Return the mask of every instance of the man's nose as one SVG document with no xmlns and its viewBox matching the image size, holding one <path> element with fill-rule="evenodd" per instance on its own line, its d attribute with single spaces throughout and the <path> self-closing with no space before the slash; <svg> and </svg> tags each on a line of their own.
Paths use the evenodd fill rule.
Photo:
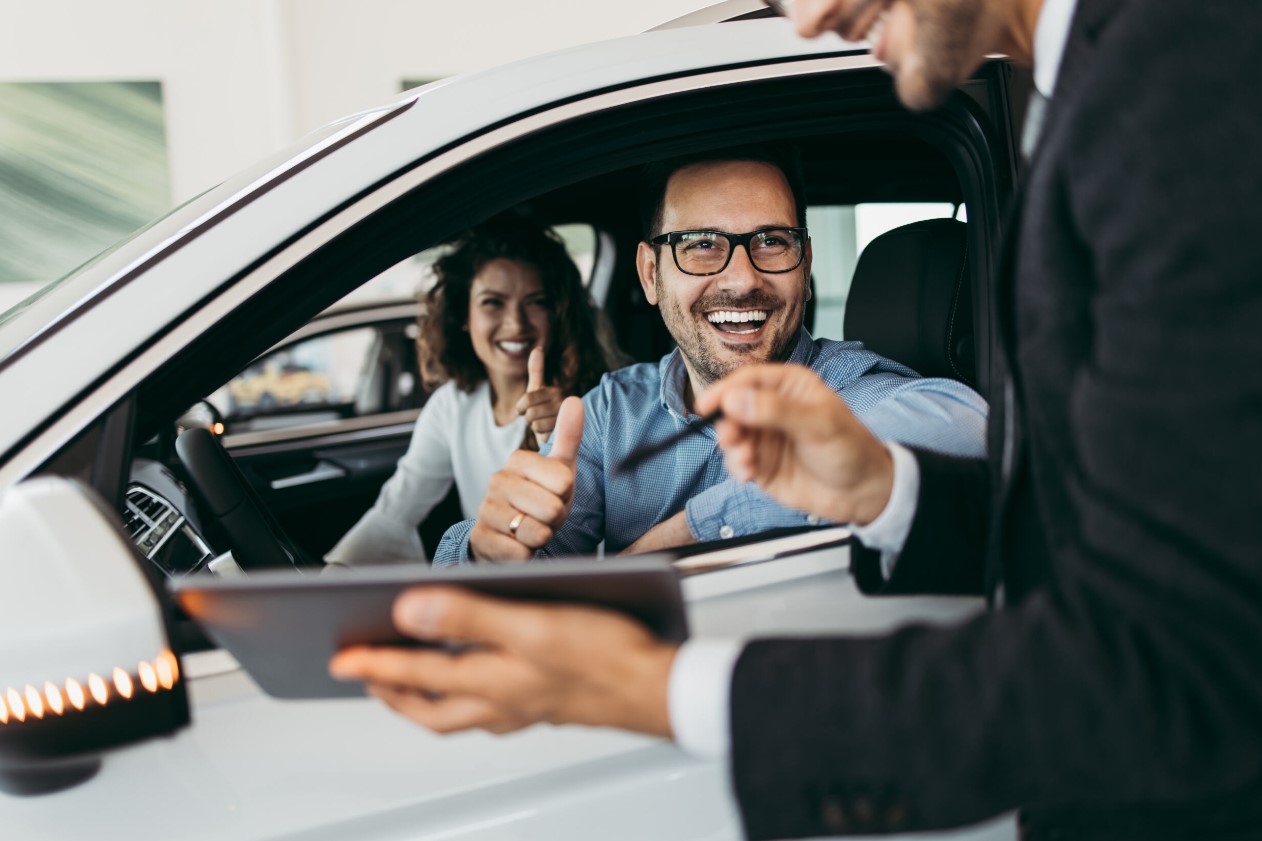
<svg viewBox="0 0 1262 841">
<path fill-rule="evenodd" d="M 760 271 L 753 265 L 746 247 L 738 245 L 732 255 L 727 267 L 717 278 L 717 285 L 719 289 L 740 294 L 761 286 L 764 280 Z"/>
</svg>

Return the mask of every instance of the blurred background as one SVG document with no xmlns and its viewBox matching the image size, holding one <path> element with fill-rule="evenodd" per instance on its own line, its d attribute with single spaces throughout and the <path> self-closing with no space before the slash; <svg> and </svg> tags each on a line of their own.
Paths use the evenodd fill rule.
<svg viewBox="0 0 1262 841">
<path fill-rule="evenodd" d="M 332 119 L 385 102 L 409 87 L 577 44 L 636 33 L 710 5 L 712 0 L 223 0 L 0 0 L 0 312 L 160 215 Z"/>
</svg>

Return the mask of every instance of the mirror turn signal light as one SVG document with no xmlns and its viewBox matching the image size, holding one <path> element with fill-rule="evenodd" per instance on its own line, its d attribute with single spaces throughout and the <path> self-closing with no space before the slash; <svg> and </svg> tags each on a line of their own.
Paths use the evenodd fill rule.
<svg viewBox="0 0 1262 841">
<path fill-rule="evenodd" d="M 111 673 L 112 685 L 95 673 L 88 675 L 86 695 L 83 684 L 73 678 L 66 678 L 63 688 L 47 680 L 42 691 L 31 685 L 20 688 L 10 687 L 0 694 L 0 726 L 23 723 L 30 718 L 38 720 L 49 714 L 60 716 L 73 711 L 81 712 L 88 708 L 88 697 L 103 707 L 115 697 L 126 701 L 141 692 L 153 694 L 175 688 L 179 673 L 178 660 L 172 652 L 164 650 L 152 661 L 140 661 L 134 675 L 118 666 Z"/>
</svg>

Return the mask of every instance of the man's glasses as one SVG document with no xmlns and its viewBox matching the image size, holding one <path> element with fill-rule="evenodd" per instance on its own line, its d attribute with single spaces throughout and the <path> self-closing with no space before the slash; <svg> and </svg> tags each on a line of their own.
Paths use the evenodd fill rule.
<svg viewBox="0 0 1262 841">
<path fill-rule="evenodd" d="M 683 273 L 694 276 L 718 275 L 726 269 L 735 250 L 741 246 L 745 247 L 751 263 L 758 270 L 765 273 L 784 273 L 794 270 L 802 263 L 807 232 L 805 227 L 786 227 L 782 228 L 768 228 L 742 234 L 738 234 L 709 230 L 688 230 L 665 233 L 649 240 L 652 245 L 670 244 L 676 266 Z"/>
</svg>

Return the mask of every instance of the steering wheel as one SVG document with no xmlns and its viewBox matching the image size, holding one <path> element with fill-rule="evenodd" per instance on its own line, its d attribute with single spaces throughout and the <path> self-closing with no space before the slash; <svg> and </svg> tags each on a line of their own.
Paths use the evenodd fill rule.
<svg viewBox="0 0 1262 841">
<path fill-rule="evenodd" d="M 313 565 L 272 517 L 240 470 L 216 436 L 206 429 L 191 428 L 178 435 L 175 444 L 176 453 L 189 479 L 202 511 L 217 520 L 226 536 L 233 556 L 243 570 L 254 570 L 272 568 L 301 568 Z"/>
</svg>

